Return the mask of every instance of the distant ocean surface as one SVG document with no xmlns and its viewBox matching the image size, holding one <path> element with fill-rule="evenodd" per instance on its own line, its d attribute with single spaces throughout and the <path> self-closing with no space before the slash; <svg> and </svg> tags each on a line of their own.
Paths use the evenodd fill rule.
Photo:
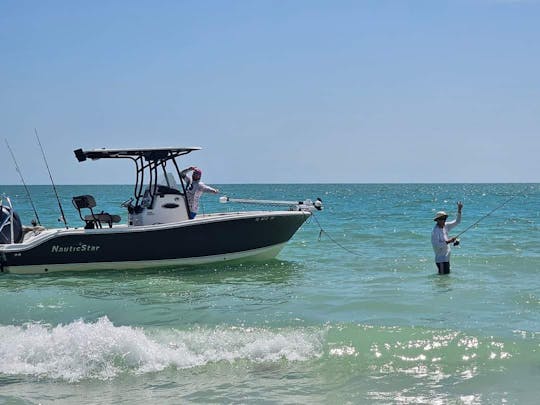
<svg viewBox="0 0 540 405">
<path fill-rule="evenodd" d="M 538 404 L 540 377 L 540 184 L 301 184 L 293 185 L 215 185 L 229 197 L 296 200 L 322 198 L 326 208 L 307 221 L 275 260 L 257 264 L 217 265 L 171 269 L 26 276 L 0 275 L 0 403 L 81 404 L 109 403 L 144 404 L 212 403 L 401 404 Z M 451 275 L 437 276 L 430 241 L 434 212 L 445 209 L 453 220 L 458 199 L 464 202 L 463 220 L 453 234 L 462 231 L 513 196 L 517 196 L 462 235 L 460 247 L 453 247 Z M 131 196 L 132 186 L 97 185 L 93 186 L 57 186 L 70 226 L 82 226 L 70 197 L 87 193 L 95 196 L 99 209 L 126 216 L 119 204 Z M 58 227 L 58 204 L 49 186 L 29 187 L 43 225 Z M 9 195 L 25 224 L 34 216 L 22 186 L 0 186 L 0 192 Z M 204 195 L 201 212 L 237 210 L 242 206 L 219 204 L 217 196 Z"/>
</svg>

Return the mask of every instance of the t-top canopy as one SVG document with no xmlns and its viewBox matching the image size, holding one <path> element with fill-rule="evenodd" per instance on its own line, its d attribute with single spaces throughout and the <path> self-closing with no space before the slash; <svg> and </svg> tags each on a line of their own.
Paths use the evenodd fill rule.
<svg viewBox="0 0 540 405">
<path fill-rule="evenodd" d="M 200 147 L 178 147 L 174 148 L 154 148 L 132 149 L 100 149 L 86 150 L 78 149 L 74 151 L 75 155 L 79 162 L 83 162 L 88 158 L 94 160 L 105 158 L 130 158 L 135 159 L 143 157 L 148 161 L 151 161 L 163 159 L 170 159 L 201 149 Z"/>
</svg>

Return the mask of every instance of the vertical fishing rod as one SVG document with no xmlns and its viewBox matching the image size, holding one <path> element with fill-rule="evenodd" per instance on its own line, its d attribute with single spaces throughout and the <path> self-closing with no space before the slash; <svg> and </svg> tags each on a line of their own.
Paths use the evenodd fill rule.
<svg viewBox="0 0 540 405">
<path fill-rule="evenodd" d="M 68 228 L 67 221 L 57 192 L 47 160 L 39 137 L 37 131 L 37 129 L 34 129 L 37 140 L 40 147 L 45 164 L 47 168 L 48 172 L 54 192 L 56 196 L 61 215 L 61 219 L 67 230 Z"/>
<path fill-rule="evenodd" d="M 35 206 L 32 199 L 28 188 L 25 182 L 21 171 L 19 167 L 14 154 L 7 140 L 5 138 L 5 142 L 10 153 L 12 157 L 16 170 L 19 174 L 19 176 L 26 192 L 27 196 L 29 200 L 35 215 L 37 223 L 37 225 L 41 225 L 39 217 Z"/>
</svg>

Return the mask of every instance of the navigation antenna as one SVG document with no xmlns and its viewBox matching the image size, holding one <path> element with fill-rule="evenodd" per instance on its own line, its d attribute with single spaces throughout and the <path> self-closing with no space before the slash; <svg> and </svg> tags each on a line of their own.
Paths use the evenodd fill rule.
<svg viewBox="0 0 540 405">
<path fill-rule="evenodd" d="M 28 188 L 26 184 L 21 171 L 19 167 L 14 154 L 7 140 L 5 138 L 5 142 L 10 153 L 12 157 L 16 170 L 18 173 L 21 181 L 23 185 L 35 215 L 36 219 L 36 225 L 41 225 L 39 217 L 36 208 L 32 199 Z"/>
<path fill-rule="evenodd" d="M 45 164 L 47 168 L 48 172 L 54 192 L 57 200 L 61 215 L 61 217 L 59 220 L 63 222 L 67 230 L 68 228 L 67 221 L 65 217 L 63 209 L 57 192 L 47 160 L 41 143 L 38 134 L 37 129 L 34 129 L 37 140 L 40 147 Z"/>
</svg>

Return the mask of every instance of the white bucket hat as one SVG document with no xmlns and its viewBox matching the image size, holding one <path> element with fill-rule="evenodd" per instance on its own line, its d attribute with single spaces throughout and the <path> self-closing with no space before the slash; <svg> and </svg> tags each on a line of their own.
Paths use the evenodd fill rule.
<svg viewBox="0 0 540 405">
<path fill-rule="evenodd" d="M 444 219 L 448 218 L 448 214 L 444 211 L 440 211 L 438 212 L 437 212 L 434 218 L 434 222 L 435 221 L 439 220 L 437 219 L 446 218 Z"/>
</svg>

